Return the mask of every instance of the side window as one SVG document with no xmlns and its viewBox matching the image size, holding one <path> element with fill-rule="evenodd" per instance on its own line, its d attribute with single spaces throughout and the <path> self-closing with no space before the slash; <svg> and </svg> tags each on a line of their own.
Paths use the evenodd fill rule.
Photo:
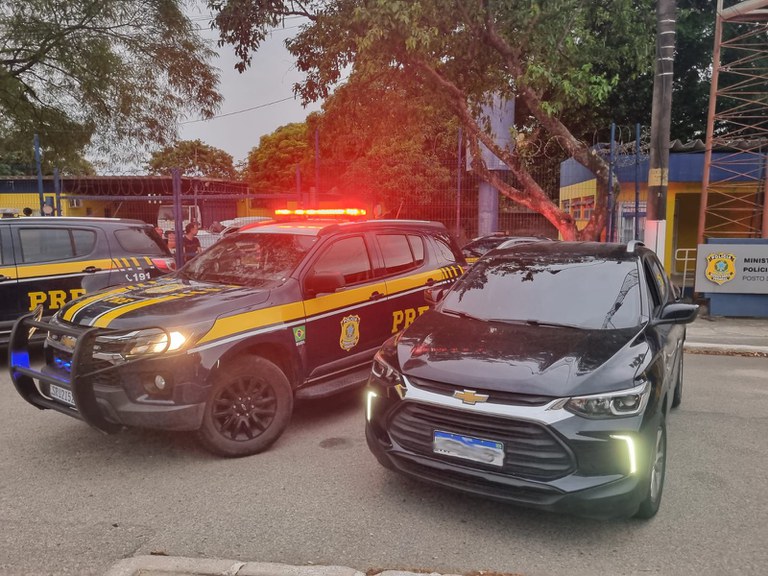
<svg viewBox="0 0 768 576">
<path fill-rule="evenodd" d="M 94 249 L 96 241 L 96 234 L 91 230 L 72 230 L 72 236 L 74 244 L 75 254 L 77 256 L 84 256 L 90 254 Z"/>
<path fill-rule="evenodd" d="M 650 267 L 653 278 L 656 285 L 661 302 L 666 302 L 668 298 L 667 278 L 663 269 L 659 262 L 654 259 L 650 261 Z"/>
<path fill-rule="evenodd" d="M 75 249 L 68 229 L 21 228 L 19 232 L 19 237 L 23 263 L 32 263 L 47 262 L 71 258 L 75 257 Z"/>
<path fill-rule="evenodd" d="M 409 235 L 408 239 L 414 258 L 416 264 L 419 265 L 423 264 L 425 257 L 424 239 L 418 235 Z"/>
<path fill-rule="evenodd" d="M 362 236 L 354 236 L 335 241 L 329 248 L 325 250 L 312 267 L 310 274 L 319 274 L 338 273 L 343 274 L 346 284 L 354 284 L 371 279 L 373 275 L 371 262 Z"/>
<path fill-rule="evenodd" d="M 654 310 L 660 306 L 663 301 L 662 293 L 659 287 L 659 282 L 656 276 L 656 271 L 650 262 L 646 260 L 643 265 L 645 274 L 648 291 L 651 300 L 650 304 Z"/>
<path fill-rule="evenodd" d="M 93 251 L 96 241 L 96 234 L 91 230 L 75 229 L 77 230 L 42 228 L 21 228 L 19 232 L 19 236 L 23 263 L 36 263 L 57 261 L 87 255 Z"/>
<path fill-rule="evenodd" d="M 377 239 L 384 259 L 385 271 L 388 274 L 396 274 L 416 268 L 419 264 L 411 250 L 411 246 L 421 240 L 419 236 L 412 236 L 408 237 L 404 234 L 378 234 Z M 421 246 L 421 261 L 423 261 L 423 243 Z"/>
</svg>

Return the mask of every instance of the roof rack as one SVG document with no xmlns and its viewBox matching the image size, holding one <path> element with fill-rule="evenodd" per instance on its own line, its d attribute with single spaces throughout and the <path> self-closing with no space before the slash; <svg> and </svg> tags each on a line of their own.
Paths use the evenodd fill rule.
<svg viewBox="0 0 768 576">
<path fill-rule="evenodd" d="M 629 253 L 633 253 L 635 252 L 637 247 L 641 247 L 646 245 L 641 241 L 637 240 L 632 240 L 627 243 L 627 252 Z"/>
</svg>

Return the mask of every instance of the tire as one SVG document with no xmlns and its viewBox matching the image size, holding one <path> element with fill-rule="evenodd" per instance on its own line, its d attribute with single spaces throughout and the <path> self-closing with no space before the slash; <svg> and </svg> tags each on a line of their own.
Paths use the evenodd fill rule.
<svg viewBox="0 0 768 576">
<path fill-rule="evenodd" d="M 648 461 L 648 470 L 646 483 L 645 496 L 638 509 L 635 515 L 636 518 L 647 519 L 651 518 L 656 515 L 660 505 L 663 492 L 666 468 L 667 436 L 665 417 L 662 415 L 657 426 L 654 445 L 651 448 Z"/>
<path fill-rule="evenodd" d="M 275 364 L 261 357 L 249 357 L 234 361 L 230 368 L 222 370 L 217 377 L 205 408 L 202 425 L 197 434 L 201 442 L 210 452 L 227 457 L 239 457 L 259 453 L 270 447 L 281 435 L 290 421 L 293 409 L 293 393 L 287 377 Z"/>
<path fill-rule="evenodd" d="M 680 354 L 679 369 L 678 367 L 676 382 L 673 394 L 673 398 L 671 406 L 673 408 L 679 407 L 682 401 L 683 387 L 683 362 L 684 358 L 682 350 Z"/>
</svg>

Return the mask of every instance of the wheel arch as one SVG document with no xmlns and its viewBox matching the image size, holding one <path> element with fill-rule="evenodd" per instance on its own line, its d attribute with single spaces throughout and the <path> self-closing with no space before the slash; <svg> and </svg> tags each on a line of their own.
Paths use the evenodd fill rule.
<svg viewBox="0 0 768 576">
<path fill-rule="evenodd" d="M 226 365 L 245 356 L 256 356 L 264 358 L 275 364 L 285 375 L 294 391 L 298 386 L 300 378 L 300 362 L 296 353 L 291 351 L 286 346 L 276 342 L 250 342 L 227 350 L 219 359 L 215 367 L 211 372 L 210 378 L 215 379 L 219 373 L 226 369 Z"/>
</svg>

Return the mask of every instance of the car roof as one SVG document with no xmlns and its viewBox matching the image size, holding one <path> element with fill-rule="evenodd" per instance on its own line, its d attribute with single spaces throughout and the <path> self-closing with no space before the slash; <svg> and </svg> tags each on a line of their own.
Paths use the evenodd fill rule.
<svg viewBox="0 0 768 576">
<path fill-rule="evenodd" d="M 80 224 L 119 225 L 128 225 L 153 226 L 150 224 L 139 219 L 95 217 L 81 217 L 59 216 L 37 217 L 34 216 L 30 217 L 6 218 L 0 220 L 0 222 L 7 223 L 15 223 L 19 225 L 31 224 L 42 224 L 50 226 Z"/>
<path fill-rule="evenodd" d="M 643 245 L 635 241 L 628 244 L 587 241 L 537 241 L 539 242 L 521 243 L 503 248 L 496 248 L 493 252 L 493 256 L 502 258 L 508 255 L 515 255 L 536 256 L 543 257 L 548 260 L 568 259 L 578 256 L 591 256 L 611 260 L 624 261 L 637 259 Z"/>
<path fill-rule="evenodd" d="M 309 220 L 276 221 L 256 222 L 241 227 L 238 233 L 271 233 L 317 235 L 341 231 L 349 231 L 393 228 L 419 230 L 429 230 L 439 232 L 446 232 L 445 226 L 439 222 L 416 220 L 378 220 L 356 221 L 345 221 L 329 219 L 319 219 Z"/>
</svg>

